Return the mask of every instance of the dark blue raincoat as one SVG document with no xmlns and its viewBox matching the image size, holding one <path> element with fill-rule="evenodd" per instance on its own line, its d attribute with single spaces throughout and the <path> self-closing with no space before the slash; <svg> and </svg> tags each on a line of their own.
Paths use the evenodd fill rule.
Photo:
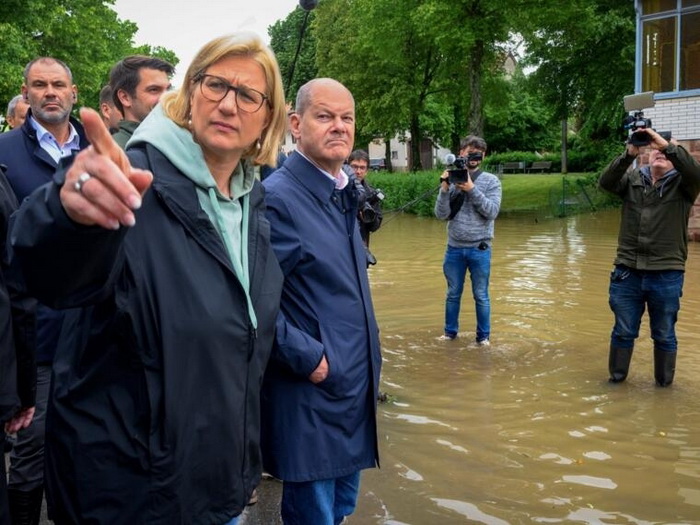
<svg viewBox="0 0 700 525">
<path fill-rule="evenodd" d="M 262 441 L 264 469 L 277 478 L 295 482 L 335 478 L 377 465 L 376 408 L 381 361 L 378 330 L 372 305 L 366 267 L 366 256 L 357 224 L 357 198 L 355 185 L 351 183 L 342 191 L 336 191 L 333 182 L 299 153 L 293 153 L 279 170 L 265 180 L 267 216 L 271 224 L 271 242 L 285 277 L 276 340 L 263 384 L 262 413 Z M 329 374 L 326 380 L 316 385 L 307 380 L 325 354 L 329 365 Z"/>
</svg>

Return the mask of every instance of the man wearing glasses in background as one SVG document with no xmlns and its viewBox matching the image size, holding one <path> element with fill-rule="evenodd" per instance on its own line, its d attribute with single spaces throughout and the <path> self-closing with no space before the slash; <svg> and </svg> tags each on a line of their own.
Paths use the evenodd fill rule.
<svg viewBox="0 0 700 525">
<path fill-rule="evenodd" d="M 348 162 L 356 178 L 355 183 L 358 190 L 358 220 L 361 237 L 367 251 L 368 265 L 376 264 L 376 259 L 369 250 L 370 233 L 378 230 L 381 225 L 383 217 L 381 206 L 381 201 L 385 198 L 381 191 L 374 188 L 367 182 L 366 177 L 369 167 L 369 156 L 366 151 L 359 149 L 353 151 L 348 158 Z"/>
</svg>

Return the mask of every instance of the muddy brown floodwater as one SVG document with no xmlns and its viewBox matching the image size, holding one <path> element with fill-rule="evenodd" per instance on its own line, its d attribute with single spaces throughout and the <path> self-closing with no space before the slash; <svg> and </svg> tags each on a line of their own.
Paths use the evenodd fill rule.
<svg viewBox="0 0 700 525">
<path fill-rule="evenodd" d="M 372 249 L 379 262 L 370 271 L 375 307 L 381 330 L 384 360 L 381 389 L 390 395 L 390 402 L 379 405 L 379 433 L 382 467 L 363 474 L 359 505 L 349 524 L 410 524 L 414 525 L 559 523 L 620 524 L 700 523 L 700 318 L 700 244 L 691 244 L 678 327 L 679 353 L 675 383 L 667 390 L 654 386 L 651 342 L 646 315 L 627 382 L 616 385 L 607 383 L 607 353 L 612 317 L 607 301 L 607 285 L 615 251 L 619 212 L 615 210 L 562 219 L 548 219 L 531 215 L 501 216 L 497 221 L 491 273 L 492 347 L 477 347 L 474 342 L 474 306 L 467 286 L 463 300 L 459 339 L 447 343 L 436 340 L 442 332 L 445 284 L 441 269 L 446 237 L 445 222 L 405 215 L 390 218 L 372 238 Z"/>
</svg>

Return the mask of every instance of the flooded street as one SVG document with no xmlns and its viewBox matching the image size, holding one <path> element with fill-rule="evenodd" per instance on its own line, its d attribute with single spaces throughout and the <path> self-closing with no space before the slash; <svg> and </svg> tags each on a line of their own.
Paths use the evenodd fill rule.
<svg viewBox="0 0 700 525">
<path fill-rule="evenodd" d="M 467 283 L 463 299 L 459 338 L 446 343 L 437 340 L 443 329 L 445 284 L 441 269 L 446 239 L 445 222 L 411 216 L 391 217 L 372 238 L 372 250 L 380 262 L 370 270 L 376 313 L 381 328 L 384 362 L 381 388 L 391 399 L 379 407 L 379 433 L 382 468 L 364 472 L 359 507 L 348 524 L 410 524 L 415 525 L 557 523 L 621 524 L 700 523 L 700 278 L 700 243 L 691 245 L 678 328 L 679 352 L 675 382 L 669 389 L 655 388 L 648 320 L 645 316 L 627 382 L 616 385 L 607 383 L 607 354 L 613 318 L 607 303 L 608 279 L 615 253 L 619 211 L 609 211 L 562 219 L 546 219 L 532 215 L 502 216 L 497 220 L 491 272 L 492 346 L 485 349 L 474 344 L 474 306 Z"/>
</svg>

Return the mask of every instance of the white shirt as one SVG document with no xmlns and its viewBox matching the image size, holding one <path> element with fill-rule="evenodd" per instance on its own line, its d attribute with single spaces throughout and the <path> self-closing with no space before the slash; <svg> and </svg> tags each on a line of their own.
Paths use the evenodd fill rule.
<svg viewBox="0 0 700 525">
<path fill-rule="evenodd" d="M 68 140 L 61 146 L 51 132 L 44 128 L 32 115 L 29 122 L 36 131 L 37 137 L 40 147 L 50 155 L 57 164 L 61 158 L 71 156 L 74 151 L 80 150 L 80 138 L 73 125 L 69 122 L 70 131 Z"/>
<path fill-rule="evenodd" d="M 335 176 L 320 167 L 314 162 L 305 155 L 299 150 L 296 151 L 315 166 L 325 175 L 332 180 L 335 184 L 336 189 L 342 190 L 346 187 L 349 181 L 348 175 L 341 169 L 339 175 Z"/>
</svg>

